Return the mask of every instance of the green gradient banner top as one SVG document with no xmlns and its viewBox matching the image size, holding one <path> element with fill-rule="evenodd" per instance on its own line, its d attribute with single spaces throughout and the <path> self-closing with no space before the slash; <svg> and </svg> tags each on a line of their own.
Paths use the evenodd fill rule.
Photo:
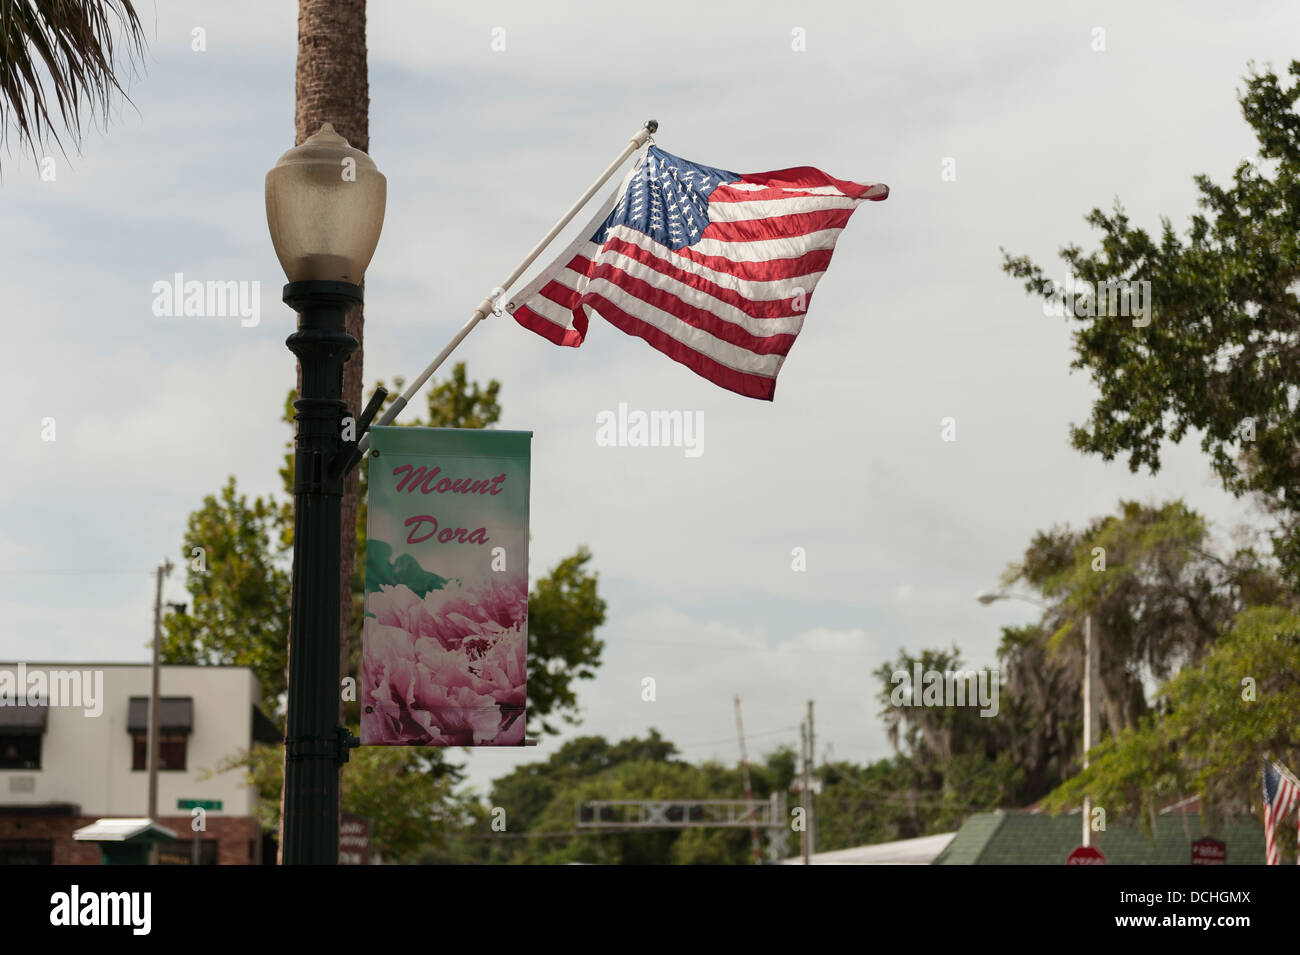
<svg viewBox="0 0 1300 955">
<path fill-rule="evenodd" d="M 524 744 L 527 655 L 527 555 L 531 432 L 373 426 L 370 432 L 368 523 L 366 557 L 366 615 L 363 632 L 361 715 L 361 740 L 364 745 L 501 746 Z"/>
</svg>

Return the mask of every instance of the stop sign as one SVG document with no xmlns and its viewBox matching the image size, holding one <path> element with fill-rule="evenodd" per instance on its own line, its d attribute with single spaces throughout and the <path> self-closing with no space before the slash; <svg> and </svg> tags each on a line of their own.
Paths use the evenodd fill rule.
<svg viewBox="0 0 1300 955">
<path fill-rule="evenodd" d="M 1096 848 L 1088 846 L 1080 846 L 1070 853 L 1066 861 L 1066 865 L 1102 865 L 1106 864 L 1105 856 Z"/>
</svg>

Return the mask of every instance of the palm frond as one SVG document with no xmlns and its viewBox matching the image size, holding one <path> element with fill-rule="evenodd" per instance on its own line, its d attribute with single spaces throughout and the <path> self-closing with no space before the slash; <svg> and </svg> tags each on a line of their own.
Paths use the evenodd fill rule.
<svg viewBox="0 0 1300 955">
<path fill-rule="evenodd" d="M 144 48 L 144 33 L 131 0 L 0 0 L 0 142 L 9 143 L 9 137 L 16 133 L 19 143 L 31 149 L 38 159 L 40 148 L 51 139 L 66 155 L 60 135 L 61 129 L 79 143 L 84 121 L 102 113 L 106 122 L 111 98 L 115 91 L 125 94 L 117 73 L 121 51 L 132 71 Z"/>
</svg>

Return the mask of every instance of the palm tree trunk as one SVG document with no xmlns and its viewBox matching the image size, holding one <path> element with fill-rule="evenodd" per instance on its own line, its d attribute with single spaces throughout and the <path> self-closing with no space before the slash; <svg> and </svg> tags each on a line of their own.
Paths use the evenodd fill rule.
<svg viewBox="0 0 1300 955">
<path fill-rule="evenodd" d="M 295 100 L 295 144 L 299 144 L 316 132 L 324 121 L 332 123 L 336 131 L 358 150 L 369 152 L 368 108 L 369 104 L 365 0 L 299 0 L 298 41 Z M 353 618 L 353 578 L 360 477 L 356 468 L 347 478 L 342 501 L 339 634 L 340 674 L 349 675 L 349 640 Z M 344 368 L 343 397 L 353 417 L 360 413 L 362 392 L 364 308 L 358 307 L 347 316 L 347 331 L 359 344 Z M 340 722 L 344 717 L 344 705 L 340 694 Z M 297 384 L 301 387 L 301 367 Z"/>
</svg>

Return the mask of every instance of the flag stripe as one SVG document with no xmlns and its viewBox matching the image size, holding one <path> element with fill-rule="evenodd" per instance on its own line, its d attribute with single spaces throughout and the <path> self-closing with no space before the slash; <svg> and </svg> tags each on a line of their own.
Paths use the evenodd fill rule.
<svg viewBox="0 0 1300 955">
<path fill-rule="evenodd" d="M 609 231 L 611 239 L 633 242 L 667 259 L 670 254 L 689 261 L 678 263 L 679 267 L 693 269 L 703 267 L 721 274 L 752 281 L 776 281 L 802 278 L 825 271 L 830 261 L 832 249 L 815 249 L 802 254 L 773 259 L 765 262 L 749 261 L 738 262 L 723 256 L 701 254 L 697 249 L 701 244 L 673 251 L 642 233 L 620 226 Z M 796 247 L 782 250 L 788 252 L 799 252 Z"/>
<path fill-rule="evenodd" d="M 743 202 L 788 199 L 792 197 L 825 196 L 838 195 L 856 198 L 860 201 L 879 201 L 888 197 L 888 187 L 878 186 L 884 193 L 868 190 L 868 194 L 858 197 L 854 197 L 832 186 L 818 187 L 786 187 L 779 185 L 767 185 L 754 182 L 734 182 L 721 185 L 710 197 L 710 203 Z"/>
<path fill-rule="evenodd" d="M 1263 772 L 1264 818 L 1266 849 L 1266 865 L 1281 865 L 1281 852 L 1277 840 L 1278 825 L 1300 802 L 1300 788 L 1286 768 L 1276 762 L 1265 762 Z"/>
<path fill-rule="evenodd" d="M 802 315 L 776 320 L 753 319 L 720 302 L 713 306 L 720 312 L 751 322 L 771 322 L 773 326 L 769 334 L 752 334 L 744 324 L 727 320 L 711 310 L 687 303 L 675 294 L 665 281 L 658 288 L 611 264 L 602 261 L 595 269 L 585 300 L 600 288 L 599 283 L 604 281 L 609 287 L 619 289 L 630 299 L 636 299 L 684 325 L 758 355 L 787 354 L 802 325 Z M 696 343 L 713 349 L 717 344 L 696 339 Z"/>
<path fill-rule="evenodd" d="M 619 287 L 603 279 L 595 279 L 584 297 L 584 306 L 592 308 L 608 321 L 612 319 L 601 310 L 602 303 L 628 318 L 652 327 L 680 344 L 707 355 L 719 364 L 745 374 L 754 374 L 774 378 L 785 356 L 779 353 L 760 354 L 718 339 L 707 332 L 697 328 L 652 304 L 635 297 Z"/>
<path fill-rule="evenodd" d="M 795 295 L 798 288 L 808 289 L 810 280 L 814 280 L 824 272 L 828 259 L 826 252 L 820 250 L 796 260 L 782 260 L 759 267 L 752 263 L 739 270 L 731 262 L 725 262 L 727 268 L 717 269 L 697 258 L 691 258 L 689 266 L 677 260 L 684 250 L 675 253 L 647 236 L 629 231 L 625 234 L 612 233 L 605 247 L 631 255 L 629 249 L 638 248 L 644 250 L 671 270 L 686 271 L 702 277 L 717 286 L 731 289 L 752 300 L 788 299 Z"/>
<path fill-rule="evenodd" d="M 745 181 L 762 186 L 787 189 L 812 189 L 833 188 L 845 195 L 857 198 L 878 201 L 888 198 L 889 188 L 882 184 L 863 184 L 837 179 L 813 167 L 803 166 L 763 173 L 748 174 L 743 177 Z"/>
<path fill-rule="evenodd" d="M 711 222 L 723 222 L 750 219 L 762 219 L 775 216 L 838 210 L 854 211 L 860 204 L 859 200 L 838 195 L 832 196 L 802 196 L 768 199 L 754 199 L 748 196 L 731 201 L 717 199 L 717 190 L 711 200 L 709 217 Z"/>
<path fill-rule="evenodd" d="M 655 326 L 629 314 L 597 294 L 592 294 L 590 300 L 592 305 L 606 321 L 628 334 L 641 338 L 662 353 L 722 387 L 748 397 L 771 400 L 774 394 L 777 365 L 770 376 L 740 371 L 712 358 L 708 355 L 682 343 Z"/>
<path fill-rule="evenodd" d="M 557 345 L 579 347 L 585 338 L 587 323 L 585 315 L 574 316 L 572 309 L 557 305 L 548 298 L 540 295 L 533 299 L 531 307 L 516 310 L 513 315 L 517 322 Z M 557 284 L 552 282 L 544 289 L 544 294 Z"/>
<path fill-rule="evenodd" d="M 783 298 L 755 299 L 720 284 L 701 274 L 693 274 L 674 267 L 672 263 L 630 244 L 612 241 L 601 258 L 601 264 L 608 264 L 645 281 L 658 280 L 681 297 L 689 297 L 692 289 L 709 298 L 703 304 L 717 311 L 719 317 L 738 323 L 755 335 L 764 335 L 784 330 L 773 326 L 774 320 L 801 317 L 819 275 L 805 278 L 802 286 L 781 282 L 792 293 Z M 796 307 L 800 287 L 803 293 L 803 308 Z M 658 273 L 658 279 L 651 272 Z"/>
<path fill-rule="evenodd" d="M 846 226 L 853 209 L 847 209 L 774 215 L 761 219 L 747 218 L 735 220 L 714 220 L 702 235 L 721 241 L 747 243 L 775 239 L 791 242 L 827 230 L 841 230 Z"/>
<path fill-rule="evenodd" d="M 701 239 L 692 246 L 678 251 L 695 260 L 697 255 L 705 259 L 716 258 L 728 263 L 731 269 L 750 263 L 770 263 L 774 260 L 794 259 L 801 250 L 825 250 L 829 254 L 833 249 L 842 229 L 826 229 L 796 237 L 751 241 L 731 241 L 713 238 L 718 226 L 710 224 Z"/>
</svg>

